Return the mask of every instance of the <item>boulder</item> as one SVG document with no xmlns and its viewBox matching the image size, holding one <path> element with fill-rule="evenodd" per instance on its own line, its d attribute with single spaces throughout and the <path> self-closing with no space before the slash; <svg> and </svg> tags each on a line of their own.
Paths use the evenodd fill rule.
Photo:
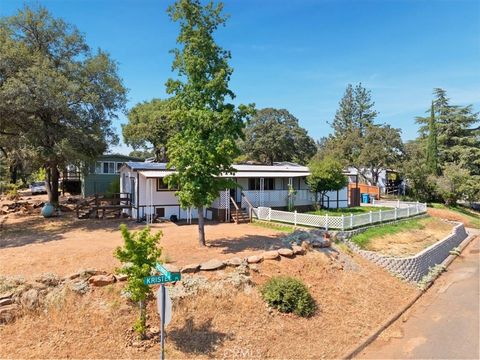
<svg viewBox="0 0 480 360">
<path fill-rule="evenodd" d="M 223 262 L 216 259 L 213 259 L 211 260 L 201 264 L 200 266 L 200 270 L 203 271 L 210 271 L 217 270 L 221 269 L 225 267 L 225 265 Z"/>
<path fill-rule="evenodd" d="M 246 258 L 247 262 L 247 263 L 252 264 L 258 263 L 262 261 L 263 259 L 264 258 L 260 255 L 253 255 Z"/>
<path fill-rule="evenodd" d="M 74 273 L 73 273 L 69 275 L 64 278 L 66 280 L 72 280 L 77 278 L 80 277 L 81 274 L 78 272 Z"/>
<path fill-rule="evenodd" d="M 272 251 L 267 251 L 262 254 L 264 260 L 277 260 L 279 258 L 279 254 L 277 250 L 270 250 Z"/>
<path fill-rule="evenodd" d="M 0 323 L 5 323 L 13 321 L 17 315 L 19 308 L 20 307 L 16 304 L 13 304 L 9 305 L 0 307 Z"/>
<path fill-rule="evenodd" d="M 200 268 L 200 264 L 190 264 L 182 267 L 180 271 L 182 273 L 193 273 L 197 272 Z"/>
<path fill-rule="evenodd" d="M 312 247 L 312 245 L 310 241 L 308 240 L 304 240 L 303 242 L 302 240 L 301 247 L 303 248 L 305 252 L 310 250 Z"/>
<path fill-rule="evenodd" d="M 35 309 L 38 306 L 39 302 L 39 294 L 38 290 L 32 288 L 22 293 L 20 300 L 23 305 L 24 306 L 28 309 L 31 310 Z"/>
<path fill-rule="evenodd" d="M 303 255 L 305 253 L 305 249 L 303 247 L 296 245 L 292 245 L 292 250 L 295 255 Z"/>
<path fill-rule="evenodd" d="M 115 277 L 111 274 L 107 275 L 95 275 L 89 278 L 89 283 L 94 286 L 105 286 L 111 284 L 115 282 Z"/>
<path fill-rule="evenodd" d="M 240 266 L 242 263 L 242 259 L 241 259 L 238 257 L 233 257 L 235 258 L 231 258 L 225 261 L 225 264 L 228 266 Z"/>
<path fill-rule="evenodd" d="M 116 274 L 114 275 L 116 280 L 117 281 L 122 282 L 127 280 L 128 278 L 128 276 L 124 274 Z"/>
<path fill-rule="evenodd" d="M 94 269 L 85 269 L 80 271 L 80 276 L 84 277 L 88 277 L 87 278 L 91 276 L 101 275 L 105 275 L 108 274 L 104 271 L 102 271 Z"/>
<path fill-rule="evenodd" d="M 79 279 L 68 283 L 68 287 L 70 290 L 80 294 L 85 294 L 89 289 L 88 281 Z"/>
<path fill-rule="evenodd" d="M 60 277 L 52 273 L 45 273 L 43 274 L 42 274 L 36 278 L 35 279 L 36 282 L 43 284 L 47 286 L 57 286 L 62 280 Z"/>
<path fill-rule="evenodd" d="M 278 254 L 284 257 L 288 257 L 290 258 L 294 256 L 294 254 L 293 250 L 286 248 L 282 248 L 278 250 Z"/>
</svg>

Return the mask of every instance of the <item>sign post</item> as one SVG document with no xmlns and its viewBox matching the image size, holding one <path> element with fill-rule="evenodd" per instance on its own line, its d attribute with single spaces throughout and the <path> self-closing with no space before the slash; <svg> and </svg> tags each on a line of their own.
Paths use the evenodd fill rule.
<svg viewBox="0 0 480 360">
<path fill-rule="evenodd" d="M 171 320 L 172 314 L 172 305 L 165 283 L 180 281 L 182 275 L 178 272 L 171 272 L 161 265 L 157 263 L 156 266 L 156 270 L 162 275 L 144 277 L 144 284 L 148 285 L 161 284 L 159 289 L 157 293 L 157 310 L 161 318 L 161 331 L 160 335 L 161 351 L 161 360 L 164 360 L 165 329 L 165 326 L 169 324 Z"/>
</svg>

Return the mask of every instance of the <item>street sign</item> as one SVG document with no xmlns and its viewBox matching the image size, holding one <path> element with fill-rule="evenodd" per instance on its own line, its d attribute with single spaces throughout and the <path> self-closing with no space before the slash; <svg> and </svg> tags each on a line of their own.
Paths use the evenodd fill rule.
<svg viewBox="0 0 480 360">
<path fill-rule="evenodd" d="M 164 317 L 163 321 L 165 326 L 169 324 L 172 318 L 172 302 L 170 297 L 168 293 L 168 288 L 164 287 L 160 287 L 157 292 L 156 294 L 157 300 L 157 310 L 160 316 L 162 317 L 162 313 L 164 312 Z M 165 294 L 165 308 L 164 310 L 162 309 L 163 303 L 162 288 L 164 288 Z"/>
<path fill-rule="evenodd" d="M 143 280 L 145 285 L 162 284 L 172 281 L 164 275 L 160 275 L 158 276 L 152 276 L 144 277 L 144 279 Z"/>
</svg>

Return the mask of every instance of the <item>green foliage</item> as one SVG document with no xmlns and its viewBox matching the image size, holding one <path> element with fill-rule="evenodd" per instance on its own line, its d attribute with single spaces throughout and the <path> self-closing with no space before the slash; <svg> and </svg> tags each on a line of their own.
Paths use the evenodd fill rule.
<svg viewBox="0 0 480 360">
<path fill-rule="evenodd" d="M 162 235 L 160 231 L 154 235 L 150 233 L 150 228 L 146 226 L 143 230 L 131 233 L 125 224 L 121 224 L 120 229 L 124 243 L 123 247 L 117 247 L 115 251 L 115 256 L 124 266 L 116 270 L 118 273 L 127 275 L 128 279 L 125 289 L 130 295 L 132 301 L 139 302 L 140 308 L 140 315 L 135 325 L 135 329 L 139 332 L 140 336 L 145 336 L 145 325 L 146 321 L 145 306 L 148 297 L 151 293 L 150 287 L 143 282 L 143 278 L 151 275 L 152 270 L 155 269 L 156 263 L 159 262 L 162 252 L 158 245 L 160 239 Z"/>
<path fill-rule="evenodd" d="M 125 143 L 131 146 L 135 149 L 141 148 L 152 152 L 158 161 L 166 161 L 166 150 L 168 139 L 176 132 L 178 127 L 168 118 L 169 108 L 169 100 L 153 99 L 153 100 L 135 105 L 128 113 L 128 123 L 122 126 L 122 130 Z"/>
<path fill-rule="evenodd" d="M 18 186 L 14 184 L 7 184 L 5 187 L 5 192 L 7 200 L 16 200 L 20 198 L 20 195 L 18 191 Z"/>
<path fill-rule="evenodd" d="M 272 307 L 277 309 L 281 312 L 288 313 L 292 312 L 299 316 L 306 317 L 313 315 L 316 309 L 316 305 L 306 286 L 299 280 L 294 278 L 281 276 L 283 277 L 274 277 L 268 280 L 261 290 L 261 294 L 264 300 Z"/>
<path fill-rule="evenodd" d="M 339 108 L 331 125 L 334 131 L 330 137 L 322 139 L 319 143 L 319 157 L 325 157 L 330 156 L 341 162 L 344 167 L 351 166 L 355 167 L 363 178 L 372 184 L 377 184 L 380 171 L 397 166 L 402 157 L 403 145 L 400 134 L 400 129 L 393 128 L 385 124 L 375 124 L 374 121 L 378 114 L 373 108 L 375 103 L 371 100 L 371 92 L 359 84 L 354 88 L 348 85 L 344 96 L 340 102 Z"/>
<path fill-rule="evenodd" d="M 367 213 L 371 211 L 373 212 L 377 212 L 380 210 L 384 211 L 385 210 L 392 210 L 392 208 L 375 206 L 361 206 L 357 207 L 352 207 L 333 209 L 324 209 L 313 211 L 307 213 L 318 215 L 324 215 L 326 214 L 334 216 L 341 216 L 343 213 L 346 217 L 351 214 L 362 214 Z"/>
<path fill-rule="evenodd" d="M 316 196 L 320 193 L 322 199 L 325 192 L 340 190 L 348 185 L 348 180 L 343 171 L 343 165 L 332 157 L 326 157 L 322 159 L 315 157 L 308 165 L 311 174 L 307 178 L 307 183 L 312 191 L 315 192 Z M 318 199 L 316 199 L 316 204 L 318 204 Z"/>
<path fill-rule="evenodd" d="M 441 177 L 436 178 L 436 190 L 441 197 L 444 201 L 446 205 L 455 205 L 459 199 L 463 197 L 467 186 L 469 185 L 469 181 L 471 177 L 469 171 L 459 165 L 451 163 L 449 163 L 444 166 L 443 173 Z"/>
<path fill-rule="evenodd" d="M 432 267 L 429 268 L 429 272 L 418 282 L 418 286 L 420 290 L 425 291 L 438 276 L 442 273 L 446 271 L 446 267 L 441 264 L 437 264 Z"/>
<path fill-rule="evenodd" d="M 403 231 L 424 229 L 427 222 L 432 220 L 429 218 L 416 218 L 414 219 L 406 220 L 393 224 L 387 224 L 379 226 L 372 227 L 361 233 L 353 236 L 350 240 L 362 248 L 365 249 L 370 241 L 375 238 L 382 237 L 387 235 L 391 235 L 399 233 Z"/>
<path fill-rule="evenodd" d="M 295 229 L 293 226 L 285 225 L 280 223 L 272 222 L 273 221 L 267 222 L 263 221 L 253 220 L 253 225 L 265 228 L 272 229 L 287 233 L 291 233 L 295 231 Z"/>
<path fill-rule="evenodd" d="M 314 140 L 310 137 L 305 129 L 299 126 L 298 119 L 284 109 L 265 108 L 257 111 L 251 120 L 246 124 L 245 133 L 245 140 L 242 147 L 248 158 L 254 160 L 264 163 L 273 164 L 273 162 L 290 161 L 296 162 L 305 165 L 316 152 L 316 146 Z"/>
<path fill-rule="evenodd" d="M 69 164 L 93 159 L 105 151 L 108 145 L 116 142 L 117 138 L 110 121 L 117 117 L 118 111 L 123 109 L 126 101 L 126 91 L 117 73 L 117 65 L 106 53 L 100 50 L 92 53 L 79 30 L 58 18 L 54 18 L 43 6 L 35 10 L 26 6 L 15 15 L 0 19 L 0 53 L 2 57 L 2 65 L 0 87 L 0 115 L 2 113 L 0 147 L 6 147 L 9 155 L 21 152 L 28 153 L 30 162 L 45 167 L 50 202 L 58 203 L 58 187 L 59 169 Z"/>
<path fill-rule="evenodd" d="M 430 174 L 439 175 L 438 158 L 438 153 L 437 134 L 434 107 L 433 100 L 432 102 L 431 111 L 431 115 L 429 121 L 428 136 L 427 140 L 426 155 L 426 165 L 429 170 Z"/>
<path fill-rule="evenodd" d="M 36 171 L 31 174 L 29 178 L 29 182 L 34 182 L 45 181 L 46 177 L 46 171 L 44 167 L 40 168 Z"/>
<path fill-rule="evenodd" d="M 180 31 L 177 42 L 181 47 L 172 51 L 175 56 L 172 67 L 179 75 L 177 79 L 169 79 L 166 84 L 167 94 L 173 94 L 171 100 L 171 109 L 168 115 L 172 123 L 180 125 L 178 131 L 167 141 L 167 154 L 170 168 L 175 168 L 176 172 L 166 179 L 170 187 L 178 188 L 177 197 L 182 207 L 198 207 L 199 219 L 199 243 L 205 245 L 203 210 L 204 206 L 210 204 L 218 195 L 219 190 L 235 186 L 233 182 L 218 176 L 223 173 L 233 172 L 232 162 L 240 153 L 236 141 L 242 136 L 243 122 L 252 112 L 252 108 L 244 106 L 235 107 L 232 103 L 225 102 L 227 98 L 233 99 L 234 93 L 227 87 L 233 70 L 228 64 L 231 54 L 216 44 L 213 37 L 213 32 L 227 20 L 222 14 L 223 4 L 216 5 L 211 2 L 203 6 L 199 0 L 177 0 L 168 10 L 171 19 L 180 24 Z"/>
</svg>

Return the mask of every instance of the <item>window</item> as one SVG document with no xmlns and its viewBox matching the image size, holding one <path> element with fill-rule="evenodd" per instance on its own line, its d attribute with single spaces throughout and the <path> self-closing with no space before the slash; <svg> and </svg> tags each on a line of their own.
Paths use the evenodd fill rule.
<svg viewBox="0 0 480 360">
<path fill-rule="evenodd" d="M 156 190 L 159 191 L 175 191 L 178 189 L 169 189 L 168 185 L 164 180 L 164 178 L 157 178 L 156 186 Z"/>
<path fill-rule="evenodd" d="M 121 167 L 122 167 L 123 163 L 121 162 L 117 162 L 116 165 L 116 170 L 117 174 L 119 172 Z"/>
<path fill-rule="evenodd" d="M 249 178 L 249 190 L 260 190 L 260 178 Z M 274 178 L 264 178 L 264 190 L 274 190 Z"/>
<path fill-rule="evenodd" d="M 118 171 L 118 163 L 112 162 L 97 162 L 95 168 L 95 173 L 98 174 L 116 174 Z"/>
<path fill-rule="evenodd" d="M 166 217 L 165 216 L 165 208 L 156 208 L 156 216 L 162 218 Z"/>
</svg>

